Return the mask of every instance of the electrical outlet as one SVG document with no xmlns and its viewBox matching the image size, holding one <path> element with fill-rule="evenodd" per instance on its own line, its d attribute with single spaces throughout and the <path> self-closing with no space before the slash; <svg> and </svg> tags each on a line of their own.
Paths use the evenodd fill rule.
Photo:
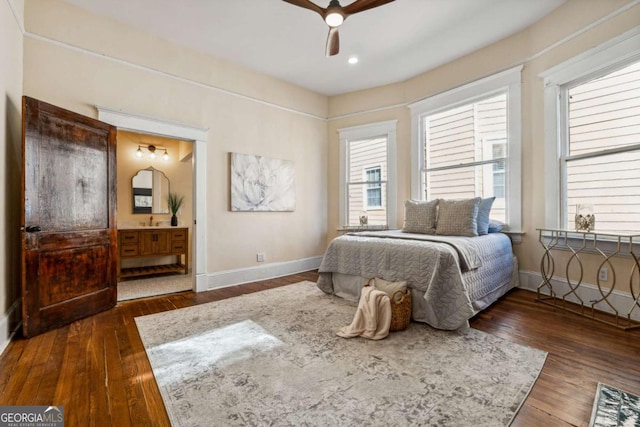
<svg viewBox="0 0 640 427">
<path fill-rule="evenodd" d="M 600 268 L 598 277 L 600 281 L 608 281 L 608 268 L 604 267 L 603 267 L 601 268 Z"/>
<path fill-rule="evenodd" d="M 257 262 L 264 262 L 265 258 L 265 254 L 261 252 L 259 253 L 257 253 L 256 260 L 257 258 Z"/>
</svg>

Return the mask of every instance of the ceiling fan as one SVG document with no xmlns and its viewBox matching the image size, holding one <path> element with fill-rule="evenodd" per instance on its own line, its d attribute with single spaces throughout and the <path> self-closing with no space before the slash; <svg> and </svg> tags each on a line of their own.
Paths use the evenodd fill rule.
<svg viewBox="0 0 640 427">
<path fill-rule="evenodd" d="M 395 0 L 357 0 L 346 6 L 341 6 L 338 0 L 331 0 L 329 4 L 325 9 L 308 0 L 282 0 L 288 3 L 314 11 L 320 14 L 329 27 L 329 31 L 326 48 L 326 57 L 338 54 L 339 50 L 339 38 L 338 27 L 351 15 L 371 9 L 391 2 Z"/>
</svg>

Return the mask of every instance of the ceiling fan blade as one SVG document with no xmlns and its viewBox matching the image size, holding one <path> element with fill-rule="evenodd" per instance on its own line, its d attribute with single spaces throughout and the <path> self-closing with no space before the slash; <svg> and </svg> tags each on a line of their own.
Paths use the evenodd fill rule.
<svg viewBox="0 0 640 427">
<path fill-rule="evenodd" d="M 356 0 L 356 1 L 342 8 L 344 14 L 346 19 L 346 16 L 361 12 L 377 7 L 381 6 L 394 1 L 395 0 Z"/>
<path fill-rule="evenodd" d="M 327 40 L 326 51 L 326 57 L 333 56 L 339 53 L 339 33 L 337 27 L 330 27 L 328 36 Z"/>
<path fill-rule="evenodd" d="M 307 9 L 314 11 L 320 14 L 324 18 L 325 13 L 325 9 L 317 5 L 309 0 L 282 0 L 284 1 L 291 4 Z"/>
</svg>

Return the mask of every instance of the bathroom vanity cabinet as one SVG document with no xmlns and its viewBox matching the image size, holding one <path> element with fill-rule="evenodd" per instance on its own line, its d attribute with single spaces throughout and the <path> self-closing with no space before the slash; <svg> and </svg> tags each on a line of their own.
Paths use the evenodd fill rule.
<svg viewBox="0 0 640 427">
<path fill-rule="evenodd" d="M 164 273 L 181 272 L 188 275 L 188 227 L 148 227 L 147 228 L 125 229 L 118 230 L 119 255 L 118 260 L 118 279 Z M 175 257 L 175 262 L 158 265 L 150 265 L 122 268 L 122 261 L 135 258 L 170 257 Z"/>
</svg>

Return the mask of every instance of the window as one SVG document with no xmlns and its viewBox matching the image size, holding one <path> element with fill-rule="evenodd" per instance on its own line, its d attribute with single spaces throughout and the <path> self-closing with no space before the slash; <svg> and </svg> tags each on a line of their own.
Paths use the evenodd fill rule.
<svg viewBox="0 0 640 427">
<path fill-rule="evenodd" d="M 597 230 L 619 230 L 640 231 L 640 61 L 578 85 L 563 87 L 562 107 L 568 117 L 566 137 L 562 143 L 561 160 L 561 176 L 566 176 L 566 183 L 561 190 L 567 224 L 573 224 L 577 204 L 591 204 L 595 214 Z"/>
<path fill-rule="evenodd" d="M 341 145 L 341 154 L 340 221 L 341 225 L 349 226 L 360 225 L 360 215 L 367 214 L 369 225 L 395 225 L 396 219 L 395 172 L 395 145 L 396 121 L 391 121 L 342 129 L 339 130 Z"/>
<path fill-rule="evenodd" d="M 382 208 L 382 192 L 381 169 L 380 165 L 375 167 L 365 169 L 365 181 L 367 182 L 366 195 L 366 209 L 378 208 Z"/>
<path fill-rule="evenodd" d="M 430 200 L 438 198 L 449 199 L 496 196 L 490 217 L 509 223 L 510 231 L 521 232 L 520 147 L 520 66 L 476 82 L 410 105 L 414 130 L 412 138 L 412 198 Z"/>
<path fill-rule="evenodd" d="M 424 190 L 423 198 L 429 200 L 440 198 L 468 198 L 497 196 L 491 213 L 494 218 L 505 222 L 504 181 L 506 154 L 507 112 L 506 107 L 506 92 L 483 100 L 452 108 L 439 113 L 423 116 L 420 130 L 425 136 L 424 157 L 425 161 L 422 167 L 422 186 Z M 490 138 L 486 135 L 499 135 Z"/>
<path fill-rule="evenodd" d="M 493 140 L 486 141 L 485 146 L 491 147 L 491 159 L 498 160 L 492 164 L 491 173 L 485 180 L 489 183 L 485 188 L 485 194 L 493 194 L 496 198 L 496 200 L 504 200 L 505 196 L 505 160 L 507 155 L 506 153 L 507 145 L 505 139 L 501 139 L 497 141 Z"/>
<path fill-rule="evenodd" d="M 546 137 L 547 161 L 549 165 L 545 187 L 546 191 L 553 196 L 547 205 L 546 222 L 548 226 L 573 229 L 577 204 L 592 205 L 596 220 L 595 227 L 597 231 L 623 231 L 640 232 L 640 120 L 640 36 L 636 35 L 616 40 L 595 49 L 590 55 L 569 61 L 545 73 L 545 123 L 548 130 Z"/>
</svg>

